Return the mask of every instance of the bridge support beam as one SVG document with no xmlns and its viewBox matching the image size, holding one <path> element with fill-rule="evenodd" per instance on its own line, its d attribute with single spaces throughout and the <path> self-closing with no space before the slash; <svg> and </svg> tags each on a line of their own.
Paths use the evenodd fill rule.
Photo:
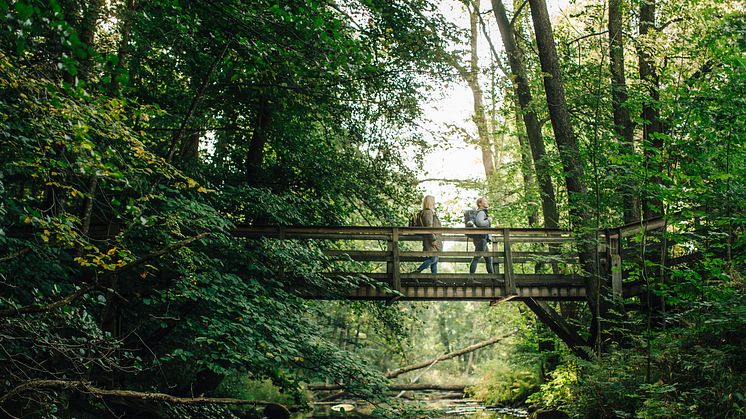
<svg viewBox="0 0 746 419">
<path fill-rule="evenodd" d="M 536 314 L 540 321 L 544 324 L 566 343 L 570 350 L 577 356 L 583 359 L 589 360 L 592 356 L 585 342 L 575 329 L 575 328 L 566 322 L 563 317 L 545 302 L 532 298 L 527 298 L 523 300 L 528 307 Z"/>
</svg>

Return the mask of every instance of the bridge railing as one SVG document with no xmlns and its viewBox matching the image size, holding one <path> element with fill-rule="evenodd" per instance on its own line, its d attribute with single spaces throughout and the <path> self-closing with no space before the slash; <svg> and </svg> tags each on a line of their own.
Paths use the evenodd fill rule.
<svg viewBox="0 0 746 419">
<path fill-rule="evenodd" d="M 349 268 L 349 261 L 366 263 L 368 268 L 365 272 L 343 270 L 328 273 L 332 275 L 360 274 L 385 283 L 394 290 L 400 290 L 406 287 L 439 287 L 474 286 L 500 288 L 503 296 L 517 295 L 520 288 L 532 287 L 546 289 L 538 293 L 548 297 L 564 291 L 569 297 L 582 298 L 583 279 L 579 272 L 574 240 L 570 231 L 545 229 L 501 228 L 480 229 L 470 228 L 374 227 L 343 227 L 253 226 L 249 227 L 239 227 L 233 231 L 234 236 L 330 241 L 326 255 L 340 262 L 340 266 Z M 469 274 L 469 265 L 473 257 L 493 257 L 493 273 Z M 437 234 L 444 245 L 442 250 L 435 252 L 418 250 L 423 235 Z M 480 252 L 469 250 L 473 245 L 467 234 L 490 234 L 492 241 L 488 251 Z M 425 258 L 438 255 L 441 268 L 438 274 L 412 272 Z M 478 270 L 484 271 L 484 261 L 480 259 Z"/>
</svg>

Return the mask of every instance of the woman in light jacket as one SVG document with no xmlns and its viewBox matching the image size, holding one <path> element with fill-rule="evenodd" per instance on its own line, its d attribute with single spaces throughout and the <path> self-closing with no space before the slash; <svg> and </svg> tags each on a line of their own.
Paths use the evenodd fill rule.
<svg viewBox="0 0 746 419">
<path fill-rule="evenodd" d="M 435 198 L 431 194 L 424 197 L 422 204 L 422 209 L 417 215 L 417 226 L 431 228 L 440 228 L 441 224 L 439 219 L 435 213 Z M 439 234 L 427 234 L 423 236 L 423 251 L 428 252 L 436 252 L 442 250 L 442 245 Z M 437 272 L 438 256 L 431 256 L 421 263 L 415 272 L 419 273 L 429 267 L 432 274 Z"/>
</svg>

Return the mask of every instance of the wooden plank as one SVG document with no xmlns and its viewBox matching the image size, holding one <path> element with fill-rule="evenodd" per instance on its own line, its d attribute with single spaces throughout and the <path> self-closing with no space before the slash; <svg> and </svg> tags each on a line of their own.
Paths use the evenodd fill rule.
<svg viewBox="0 0 746 419">
<path fill-rule="evenodd" d="M 413 256 L 423 258 L 421 257 L 442 256 L 460 256 L 464 257 L 485 256 L 492 256 L 499 257 L 503 256 L 502 252 L 477 252 L 473 251 L 469 252 L 463 251 L 442 251 L 436 252 L 414 251 L 404 251 L 400 252 L 400 256 Z"/>
<path fill-rule="evenodd" d="M 644 230 L 648 231 L 658 229 L 666 226 L 667 222 L 663 217 L 657 217 L 645 220 L 640 222 L 629 224 L 619 227 L 614 228 L 609 237 L 614 238 L 621 238 L 633 236 Z"/>
</svg>

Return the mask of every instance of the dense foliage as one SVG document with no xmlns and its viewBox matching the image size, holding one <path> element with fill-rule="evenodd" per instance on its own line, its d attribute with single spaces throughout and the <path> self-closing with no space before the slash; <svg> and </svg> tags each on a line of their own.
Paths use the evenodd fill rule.
<svg viewBox="0 0 746 419">
<path fill-rule="evenodd" d="M 562 160 L 547 105 L 536 37 L 547 29 L 530 25 L 535 0 L 506 5 L 533 99 L 521 109 L 513 94 L 516 81 L 500 51 L 493 6 L 469 0 L 453 3 L 471 18 L 471 32 L 442 17 L 443 3 L 430 0 L 268 1 L 0 0 L 0 412 L 17 417 L 93 417 L 133 415 L 163 417 L 254 415 L 254 407 L 236 408 L 147 400 L 152 394 L 263 399 L 302 407 L 308 395 L 303 383 L 342 383 L 353 395 L 376 401 L 384 398 L 387 370 L 440 355 L 494 336 L 514 335 L 503 344 L 433 366 L 422 375 L 432 382 L 476 384 L 469 392 L 491 403 L 529 403 L 583 417 L 738 417 L 746 414 L 744 265 L 746 261 L 746 71 L 746 20 L 737 2 L 709 0 L 672 1 L 577 1 L 552 21 L 567 109 L 579 150 L 571 168 Z M 473 89 L 478 115 L 446 133 L 450 141 L 456 132 L 494 161 L 485 181 L 459 183 L 489 197 L 500 226 L 537 226 L 548 221 L 538 212 L 546 192 L 536 179 L 548 180 L 563 227 L 612 228 L 631 218 L 664 216 L 666 228 L 625 238 L 624 277 L 645 291 L 624 301 L 609 301 L 595 359 L 577 359 L 521 305 L 392 304 L 305 301 L 297 291 L 299 284 L 335 295 L 368 278 L 325 276 L 332 262 L 323 255 L 322 242 L 247 240 L 229 234 L 236 224 L 359 225 L 403 225 L 419 199 L 416 175 L 430 146 L 420 129 L 423 97 L 440 84 L 460 77 Z M 556 308 L 586 339 L 595 312 L 583 303 L 563 303 Z M 522 119 L 527 112 L 536 115 L 545 166 L 532 164 Z M 490 64 L 477 69 L 476 37 L 491 36 Z M 621 40 L 608 37 L 611 4 L 621 15 Z M 383 403 L 378 413 L 395 417 L 416 414 L 396 403 Z M 624 85 L 610 63 L 610 53 L 622 50 Z M 439 203 L 460 207 L 461 197 L 439 197 Z M 585 185 L 584 196 L 568 189 L 573 183 Z M 442 216 L 446 224 L 459 225 L 452 212 Z M 134 390 L 139 396 L 117 397 L 117 390 Z M 553 266 L 544 262 L 537 271 L 549 273 Z"/>
<path fill-rule="evenodd" d="M 269 379 L 300 405 L 305 397 L 299 383 L 323 379 L 354 384 L 375 399 L 385 381 L 358 356 L 339 347 L 323 335 L 324 306 L 311 306 L 292 291 L 293 283 L 334 291 L 357 279 L 326 279 L 326 262 L 314 243 L 235 240 L 228 232 L 235 223 L 330 224 L 395 223 L 403 219 L 407 204 L 416 201 L 413 170 L 404 159 L 405 151 L 422 152 L 423 144 L 409 128 L 419 116 L 419 100 L 429 76 L 440 71 L 432 53 L 448 29 L 427 1 L 302 2 L 122 1 L 20 1 L 0 1 L 0 102 L 1 262 L 0 408 L 13 416 L 139 414 L 179 417 L 204 409 L 84 395 L 75 389 L 125 389 L 181 395 L 242 395 L 224 380 Z"/>
</svg>

